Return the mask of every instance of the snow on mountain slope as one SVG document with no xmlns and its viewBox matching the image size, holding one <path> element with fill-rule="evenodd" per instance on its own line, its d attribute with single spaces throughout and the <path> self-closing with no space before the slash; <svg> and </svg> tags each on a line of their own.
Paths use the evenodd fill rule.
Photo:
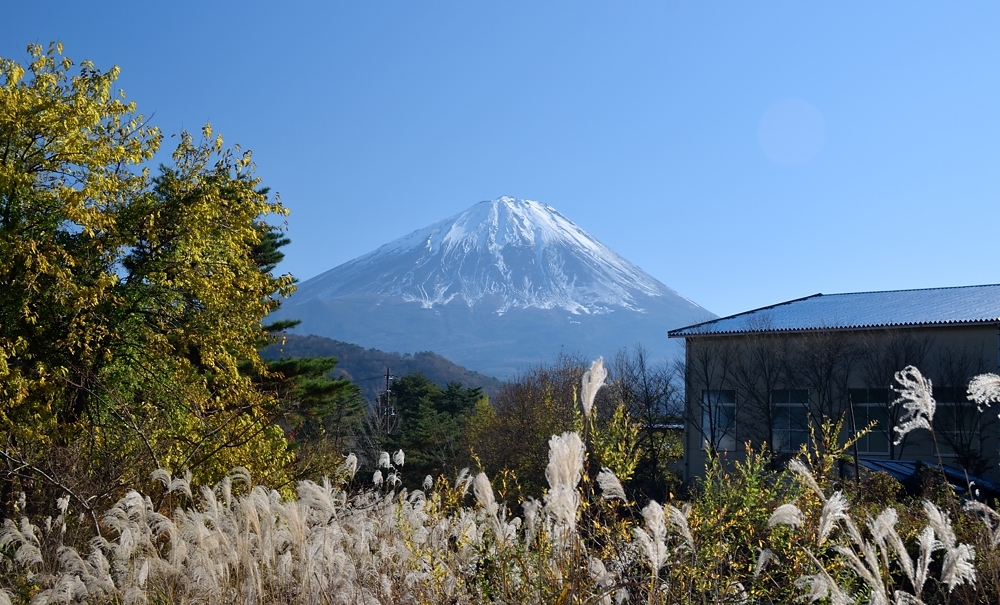
<svg viewBox="0 0 1000 605">
<path fill-rule="evenodd" d="M 589 235 L 550 206 L 534 201 L 505 197 L 478 203 L 466 211 L 395 240 L 370 253 L 343 264 L 301 284 L 293 299 L 298 305 L 311 299 L 331 300 L 346 296 L 371 295 L 420 304 L 425 309 L 459 302 L 470 307 L 486 307 L 499 316 L 514 309 L 560 309 L 575 315 L 600 315 L 619 309 L 643 312 L 649 298 L 667 297 L 694 312 L 704 309 L 682 297 Z"/>
<path fill-rule="evenodd" d="M 508 377 L 533 364 L 549 362 L 562 352 L 596 357 L 641 343 L 653 360 L 669 360 L 683 353 L 680 342 L 668 340 L 667 331 L 716 317 L 708 311 L 681 296 L 605 246 L 550 207 L 538 202 L 505 197 L 475 205 L 466 211 L 412 233 L 302 283 L 292 297 L 273 314 L 273 319 L 301 319 L 294 333 L 319 335 L 388 351 L 433 351 L 461 365 L 498 377 Z"/>
</svg>

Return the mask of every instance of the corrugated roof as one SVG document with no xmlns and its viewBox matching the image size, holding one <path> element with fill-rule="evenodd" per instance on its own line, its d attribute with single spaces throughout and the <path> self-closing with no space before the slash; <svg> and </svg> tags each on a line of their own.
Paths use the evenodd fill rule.
<svg viewBox="0 0 1000 605">
<path fill-rule="evenodd" d="M 947 480 L 954 486 L 956 491 L 961 494 L 966 492 L 970 483 L 981 491 L 989 492 L 991 498 L 1000 495 L 1000 485 L 982 477 L 970 475 L 963 470 L 946 465 L 939 467 L 937 465 L 909 460 L 892 460 L 868 458 L 859 458 L 859 464 L 870 470 L 886 472 L 899 481 L 904 482 L 919 477 L 918 464 L 935 468 L 941 468 Z"/>
<path fill-rule="evenodd" d="M 836 294 L 828 295 L 818 294 L 670 331 L 669 337 L 689 337 L 707 335 L 840 329 L 858 329 L 959 324 L 1000 323 L 1000 285 L 958 287 Z"/>
</svg>

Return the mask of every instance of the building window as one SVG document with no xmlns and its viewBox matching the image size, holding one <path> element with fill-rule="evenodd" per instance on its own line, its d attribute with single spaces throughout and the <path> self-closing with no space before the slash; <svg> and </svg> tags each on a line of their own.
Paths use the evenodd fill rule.
<svg viewBox="0 0 1000 605">
<path fill-rule="evenodd" d="M 965 389 L 960 387 L 934 386 L 933 395 L 937 405 L 933 421 L 934 431 L 940 445 L 945 446 L 953 452 L 978 450 L 980 446 L 979 440 L 981 415 L 976 408 L 976 404 L 968 400 Z"/>
<path fill-rule="evenodd" d="M 770 395 L 773 412 L 773 420 L 772 432 L 774 441 L 773 450 L 779 452 L 798 452 L 801 446 L 808 442 L 808 390 L 773 390 Z"/>
<path fill-rule="evenodd" d="M 703 437 L 702 448 L 704 449 L 706 441 L 712 444 L 718 451 L 730 451 L 736 449 L 736 405 L 735 390 L 703 390 L 702 395 L 702 431 Z"/>
<path fill-rule="evenodd" d="M 857 445 L 859 453 L 880 454 L 887 454 L 889 450 L 889 440 L 887 411 L 892 399 L 889 388 L 874 388 L 870 389 L 850 389 L 849 392 L 854 410 L 855 428 L 860 431 L 869 426 L 872 422 L 876 423 L 870 432 L 858 440 Z"/>
</svg>

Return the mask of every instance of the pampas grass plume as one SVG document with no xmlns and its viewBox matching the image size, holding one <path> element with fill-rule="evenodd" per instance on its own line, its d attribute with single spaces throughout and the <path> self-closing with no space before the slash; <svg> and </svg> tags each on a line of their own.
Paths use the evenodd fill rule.
<svg viewBox="0 0 1000 605">
<path fill-rule="evenodd" d="M 945 553 L 941 571 L 941 581 L 949 586 L 949 590 L 953 590 L 955 586 L 964 583 L 974 584 L 976 580 L 976 572 L 974 564 L 975 556 L 975 550 L 971 545 L 958 543 L 947 514 L 939 509 L 929 501 L 924 501 L 924 509 L 928 517 L 929 524 L 933 529 Z"/>
<path fill-rule="evenodd" d="M 358 465 L 358 457 L 353 453 L 351 453 L 346 456 L 344 463 L 344 469 L 346 474 L 349 479 L 353 479 L 357 471 Z"/>
<path fill-rule="evenodd" d="M 929 378 L 925 378 L 915 366 L 909 366 L 896 373 L 895 378 L 900 387 L 892 387 L 900 396 L 892 402 L 893 407 L 900 404 L 904 407 L 904 413 L 895 427 L 896 436 L 894 443 L 898 446 L 910 431 L 921 428 L 932 430 L 933 419 L 936 409 L 936 403 L 932 395 L 932 382 Z"/>
<path fill-rule="evenodd" d="M 377 468 L 384 468 L 388 469 L 391 465 L 390 455 L 388 452 L 382 451 L 379 455 L 377 464 Z"/>
<path fill-rule="evenodd" d="M 603 357 L 599 357 L 596 361 L 593 362 L 590 369 L 583 373 L 581 389 L 581 403 L 585 417 L 590 418 L 593 406 L 598 390 L 603 386 L 607 376 L 607 371 L 604 367 L 603 362 Z"/>
<path fill-rule="evenodd" d="M 666 542 L 667 533 L 663 507 L 653 499 L 642 510 L 642 515 L 645 521 L 645 529 L 635 528 L 635 535 L 651 568 L 653 576 L 657 575 L 660 569 L 667 563 L 668 553 Z"/>
<path fill-rule="evenodd" d="M 826 501 L 826 497 L 823 491 L 804 462 L 796 457 L 788 462 L 787 466 L 788 470 L 797 475 L 813 490 L 822 501 Z"/>
<path fill-rule="evenodd" d="M 768 528 L 772 528 L 776 525 L 787 525 L 793 527 L 798 527 L 803 523 L 804 517 L 799 508 L 795 504 L 787 503 L 778 507 L 772 514 L 768 522 Z"/>
<path fill-rule="evenodd" d="M 547 512 L 560 524 L 571 530 L 575 529 L 576 510 L 579 504 L 579 495 L 576 488 L 581 479 L 585 455 L 585 447 L 577 432 L 567 432 L 559 436 L 554 434 L 549 440 L 549 461 L 544 474 L 551 488 L 544 498 Z"/>
<path fill-rule="evenodd" d="M 988 407 L 993 403 L 1000 402 L 1000 376 L 992 373 L 988 373 L 975 376 L 968 385 L 968 394 L 969 398 L 977 403 L 979 411 L 982 411 L 983 407 Z"/>
<path fill-rule="evenodd" d="M 763 548 L 760 552 L 754 568 L 754 577 L 757 578 L 765 569 L 770 562 L 777 559 L 777 558 L 773 551 L 767 548 Z"/>
<path fill-rule="evenodd" d="M 486 474 L 481 472 L 477 474 L 473 482 L 473 492 L 475 497 L 478 502 L 488 513 L 493 514 L 497 513 L 497 506 L 491 484 Z"/>
<path fill-rule="evenodd" d="M 818 544 L 821 545 L 826 541 L 835 523 L 840 520 L 847 519 L 848 502 L 843 492 L 838 491 L 831 496 L 824 504 L 817 532 L 818 540 Z"/>
<path fill-rule="evenodd" d="M 602 493 L 602 498 L 606 500 L 616 500 L 627 501 L 627 497 L 623 488 L 619 480 L 613 471 L 603 466 L 597 477 L 597 482 L 601 489 Z"/>
<path fill-rule="evenodd" d="M 680 535 L 689 551 L 695 553 L 695 542 L 688 523 L 688 516 L 691 510 L 690 504 L 685 504 L 681 510 L 669 504 L 664 507 L 671 523 Z"/>
</svg>

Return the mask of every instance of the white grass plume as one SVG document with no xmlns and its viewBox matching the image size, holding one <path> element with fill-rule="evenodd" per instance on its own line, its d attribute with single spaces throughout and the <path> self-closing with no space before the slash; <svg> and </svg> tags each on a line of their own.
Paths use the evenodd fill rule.
<svg viewBox="0 0 1000 605">
<path fill-rule="evenodd" d="M 917 594 L 915 596 L 919 597 L 928 578 L 933 553 L 941 547 L 940 542 L 935 539 L 935 532 L 931 526 L 926 526 L 918 536 L 919 549 L 917 559 L 912 563 L 913 571 L 911 582 Z"/>
<path fill-rule="evenodd" d="M 667 532 L 663 507 L 653 499 L 642 510 L 642 515 L 645 520 L 645 529 L 636 527 L 634 533 L 651 569 L 652 576 L 656 577 L 668 560 L 668 551 L 666 543 Z"/>
<path fill-rule="evenodd" d="M 391 462 L 390 455 L 387 451 L 383 451 L 379 453 L 379 455 L 376 467 L 380 469 L 383 468 L 387 469 L 391 467 Z"/>
<path fill-rule="evenodd" d="M 597 482 L 601 489 L 603 499 L 608 500 L 616 500 L 627 501 L 627 497 L 623 488 L 619 480 L 613 471 L 603 466 L 597 477 Z"/>
<path fill-rule="evenodd" d="M 560 436 L 554 435 L 549 440 L 549 460 L 545 474 L 551 490 L 544 496 L 546 512 L 560 525 L 566 528 L 571 532 L 575 530 L 577 509 L 579 505 L 579 494 L 576 488 L 581 479 L 585 453 L 585 447 L 577 432 L 567 432 Z"/>
<path fill-rule="evenodd" d="M 545 475 L 550 487 L 575 487 L 581 479 L 585 454 L 585 447 L 578 433 L 572 432 L 565 432 L 561 436 L 553 435 L 549 441 L 549 461 L 545 471 Z"/>
<path fill-rule="evenodd" d="M 895 508 L 887 507 L 876 518 L 868 523 L 870 533 L 879 553 L 883 567 L 889 569 L 891 555 L 895 555 L 907 577 L 916 590 L 922 590 L 923 580 L 918 585 L 913 561 L 895 527 L 898 520 L 898 514 Z"/>
<path fill-rule="evenodd" d="M 936 409 L 936 403 L 932 395 L 932 382 L 929 378 L 925 378 L 915 366 L 908 366 L 902 370 L 895 373 L 895 379 L 901 386 L 893 388 L 900 396 L 892 402 L 893 407 L 902 403 L 904 414 L 900 419 L 900 423 L 895 426 L 896 437 L 894 443 L 898 446 L 910 431 L 921 428 L 933 431 L 933 419 Z"/>
<path fill-rule="evenodd" d="M 353 453 L 349 453 L 346 457 L 342 467 L 343 471 L 348 478 L 353 480 L 358 468 L 358 457 Z"/>
<path fill-rule="evenodd" d="M 813 563 L 820 573 L 800 577 L 795 582 L 796 587 L 809 589 L 809 593 L 801 598 L 811 604 L 822 598 L 829 598 L 832 605 L 854 605 L 854 599 L 842 589 L 827 571 L 825 567 L 810 551 L 806 550 L 805 554 Z"/>
<path fill-rule="evenodd" d="M 1000 544 L 1000 514 L 992 508 L 984 503 L 973 500 L 967 500 L 963 506 L 964 510 L 978 515 L 983 522 L 990 536 L 990 545 L 995 550 Z"/>
<path fill-rule="evenodd" d="M 26 517 L 21 520 L 20 527 L 12 519 L 5 519 L 3 528 L 0 532 L 0 550 L 4 550 L 9 546 L 14 546 L 14 563 L 24 567 L 43 564 L 38 533 L 38 528 L 29 522 Z"/>
<path fill-rule="evenodd" d="M 776 525 L 787 525 L 793 527 L 799 527 L 804 521 L 804 516 L 800 509 L 795 504 L 787 503 L 778 507 L 770 517 L 768 523 L 768 528 L 772 528 Z"/>
<path fill-rule="evenodd" d="M 588 572 L 592 580 L 602 591 L 597 602 L 603 605 L 612 605 L 612 590 L 616 582 L 614 574 L 608 571 L 602 560 L 596 557 L 590 557 L 588 561 Z"/>
<path fill-rule="evenodd" d="M 479 504 L 486 510 L 488 514 L 495 515 L 498 509 L 493 490 L 489 480 L 486 474 L 481 472 L 477 474 L 473 482 L 473 492 Z"/>
<path fill-rule="evenodd" d="M 967 391 L 969 398 L 977 403 L 979 411 L 982 411 L 984 407 L 988 407 L 993 403 L 1000 402 L 1000 376 L 993 373 L 987 373 L 976 376 L 970 381 Z"/>
<path fill-rule="evenodd" d="M 767 548 L 762 548 L 760 552 L 754 568 L 753 576 L 757 579 L 766 568 L 771 561 L 777 560 L 777 557 L 773 551 Z"/>
<path fill-rule="evenodd" d="M 822 501 L 827 500 L 824 492 L 816 481 L 807 465 L 798 458 L 794 458 L 788 462 L 787 466 L 788 470 L 797 475 L 813 490 Z"/>
<path fill-rule="evenodd" d="M 929 501 L 924 501 L 924 510 L 927 515 L 929 524 L 933 529 L 945 552 L 941 573 L 941 581 L 947 585 L 950 591 L 960 584 L 965 583 L 974 584 L 976 580 L 976 572 L 974 564 L 975 556 L 975 550 L 971 545 L 958 543 L 950 522 L 949 516 Z"/>
<path fill-rule="evenodd" d="M 167 493 L 181 492 L 186 495 L 189 499 L 193 498 L 191 487 L 191 483 L 192 475 L 190 470 L 186 471 L 183 477 L 172 477 L 169 471 L 161 468 L 154 471 L 150 474 L 150 479 L 162 483 Z"/>
<path fill-rule="evenodd" d="M 528 497 L 521 505 L 524 512 L 525 526 L 525 540 L 530 543 L 537 536 L 540 522 L 540 513 L 542 510 L 542 503 L 532 497 Z"/>
<path fill-rule="evenodd" d="M 472 482 L 473 478 L 470 473 L 470 469 L 467 467 L 461 469 L 455 480 L 455 488 L 461 490 L 462 494 L 467 494 Z"/>
<path fill-rule="evenodd" d="M 822 545 L 827 539 L 836 522 L 847 519 L 848 502 L 843 492 L 839 491 L 833 494 L 824 504 L 817 530 L 818 545 Z"/>
<path fill-rule="evenodd" d="M 67 574 L 59 577 L 52 587 L 38 592 L 32 599 L 31 604 L 46 605 L 52 603 L 66 604 L 84 601 L 89 594 L 86 584 L 78 577 Z"/>
<path fill-rule="evenodd" d="M 600 357 L 593 362 L 590 369 L 584 372 L 582 377 L 581 392 L 581 404 L 585 418 L 590 418 L 593 406 L 598 390 L 603 386 L 607 376 L 607 371 L 604 367 L 603 362 L 603 357 Z"/>
<path fill-rule="evenodd" d="M 800 577 L 795 582 L 796 588 L 808 588 L 808 593 L 801 598 L 810 604 L 824 598 L 829 598 L 832 605 L 854 605 L 854 600 L 842 590 L 817 559 L 809 554 L 820 573 Z"/>
<path fill-rule="evenodd" d="M 669 520 L 683 540 L 683 545 L 693 554 L 696 550 L 695 541 L 688 524 L 688 517 L 691 511 L 691 504 L 684 504 L 681 509 L 668 504 L 665 509 Z"/>
</svg>

